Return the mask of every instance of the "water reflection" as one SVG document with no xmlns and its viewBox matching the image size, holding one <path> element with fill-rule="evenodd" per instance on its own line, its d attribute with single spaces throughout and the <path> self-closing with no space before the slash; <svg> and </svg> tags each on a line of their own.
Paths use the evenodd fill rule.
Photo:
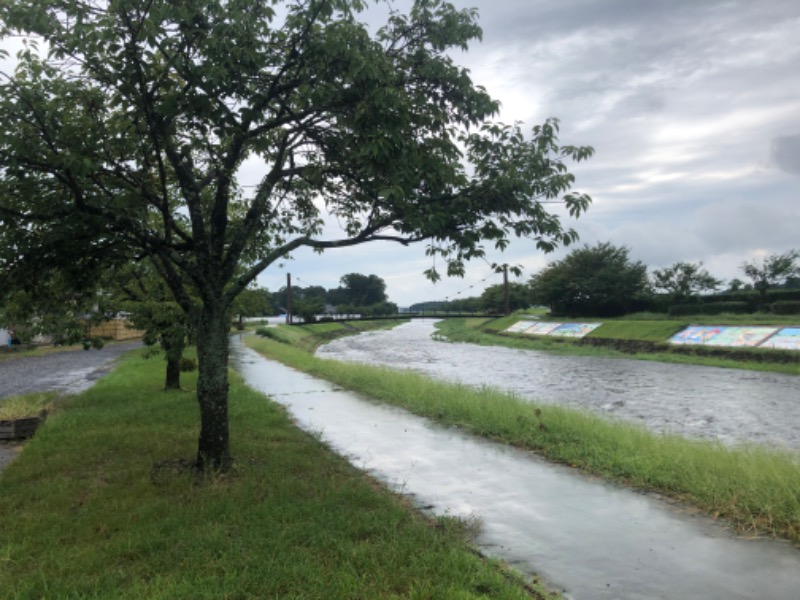
<svg viewBox="0 0 800 600">
<path fill-rule="evenodd" d="M 752 442 L 771 444 L 781 447 L 800 448 L 800 378 L 781 374 L 609 358 L 558 355 L 535 351 L 438 342 L 430 339 L 435 327 L 431 321 L 414 321 L 389 331 L 377 331 L 337 340 L 320 348 L 317 353 L 319 357 L 410 369 L 435 377 L 469 384 L 496 387 L 532 400 L 588 409 L 596 413 L 640 422 L 652 430 L 674 432 L 685 436 L 718 439 L 727 443 Z"/>
</svg>

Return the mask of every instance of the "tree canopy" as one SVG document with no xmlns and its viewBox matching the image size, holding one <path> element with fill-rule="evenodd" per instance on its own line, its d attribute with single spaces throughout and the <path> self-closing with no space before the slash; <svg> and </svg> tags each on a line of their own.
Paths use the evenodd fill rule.
<svg viewBox="0 0 800 600">
<path fill-rule="evenodd" d="M 674 302 L 685 301 L 700 293 L 707 291 L 714 291 L 722 285 L 722 281 L 712 276 L 707 270 L 703 268 L 702 263 L 678 262 L 670 266 L 653 272 L 653 287 L 658 290 L 663 290 L 671 296 Z"/>
<path fill-rule="evenodd" d="M 800 278 L 800 250 L 791 250 L 781 254 L 773 254 L 760 259 L 756 259 L 742 263 L 741 268 L 744 273 L 753 283 L 754 288 L 764 295 L 769 288 L 787 284 L 794 279 Z"/>
<path fill-rule="evenodd" d="M 102 259 L 103 248 L 123 246 L 123 254 L 152 261 L 197 335 L 201 426 L 197 464 L 225 469 L 230 463 L 227 411 L 227 316 L 236 297 L 266 268 L 302 246 L 323 250 L 385 239 L 403 244 L 427 240 L 427 253 L 443 258 L 448 275 L 463 274 L 464 261 L 484 254 L 486 243 L 504 249 L 514 235 L 527 238 L 544 251 L 578 238 L 541 201 L 560 199 L 568 214 L 576 218 L 590 205 L 589 196 L 569 191 L 575 181 L 565 163 L 589 158 L 593 149 L 559 144 L 558 121 L 552 118 L 525 135 L 520 127 L 492 122 L 499 105 L 446 54 L 451 47 L 464 49 L 481 34 L 474 10 L 459 10 L 440 0 L 416 0 L 408 14 L 392 11 L 385 26 L 373 34 L 359 18 L 362 0 L 297 0 L 281 3 L 256 0 L 81 0 L 21 0 L 0 5 L 0 32 L 38 35 L 46 44 L 46 57 L 29 48 L 19 54 L 17 69 L 0 82 L 0 230 L 14 233 L 1 258 L 3 269 L 19 266 L 35 249 L 47 248 L 58 262 L 58 245 L 80 238 Z M 262 168 L 254 189 L 241 187 L 244 162 Z M 341 224 L 341 235 L 325 235 L 331 222 Z"/>
<path fill-rule="evenodd" d="M 575 249 L 562 260 L 553 262 L 530 279 L 533 301 L 550 307 L 554 314 L 572 316 L 613 316 L 628 313 L 636 300 L 648 291 L 647 267 L 640 261 L 631 261 L 628 247 L 618 247 L 606 242 Z"/>
</svg>

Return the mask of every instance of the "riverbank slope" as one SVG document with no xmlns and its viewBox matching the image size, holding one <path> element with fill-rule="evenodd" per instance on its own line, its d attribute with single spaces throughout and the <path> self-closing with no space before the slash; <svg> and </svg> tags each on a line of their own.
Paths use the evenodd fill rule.
<svg viewBox="0 0 800 600">
<path fill-rule="evenodd" d="M 550 336 L 534 336 L 507 332 L 508 328 L 527 317 L 525 313 L 518 313 L 506 317 L 490 319 L 483 318 L 447 319 L 437 323 L 437 329 L 442 338 L 449 341 L 581 355 L 620 357 L 667 362 L 775 372 L 800 376 L 800 351 L 766 349 L 684 346 L 668 344 L 669 338 L 691 324 L 702 325 L 716 323 L 743 324 L 742 315 L 699 318 L 690 322 L 665 319 L 654 319 L 649 315 L 642 319 L 619 319 L 604 321 L 602 325 L 581 339 L 558 338 Z M 781 317 L 772 317 L 771 325 L 789 325 L 794 322 Z M 754 319 L 753 315 L 743 315 Z"/>
</svg>

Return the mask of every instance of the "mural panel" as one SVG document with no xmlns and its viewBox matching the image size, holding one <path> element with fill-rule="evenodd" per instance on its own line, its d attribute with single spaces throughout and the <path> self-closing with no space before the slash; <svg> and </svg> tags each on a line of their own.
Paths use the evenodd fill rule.
<svg viewBox="0 0 800 600">
<path fill-rule="evenodd" d="M 504 331 L 511 333 L 521 333 L 527 335 L 549 335 L 575 338 L 579 338 L 583 337 L 601 325 L 603 323 L 570 323 L 531 321 L 522 320 L 516 323 Z"/>
<path fill-rule="evenodd" d="M 742 347 L 754 347 L 759 345 L 770 336 L 777 332 L 778 328 L 774 327 L 727 327 L 722 329 L 719 334 L 713 337 L 707 344 L 717 346 Z"/>
<path fill-rule="evenodd" d="M 544 322 L 538 322 L 528 329 L 524 333 L 528 335 L 547 335 L 562 325 L 562 323 Z"/>
<path fill-rule="evenodd" d="M 529 321 L 523 320 L 517 322 L 504 331 L 508 333 L 521 333 L 536 323 L 535 321 Z"/>
<path fill-rule="evenodd" d="M 601 325 L 603 323 L 566 323 L 551 332 L 550 335 L 577 338 L 581 338 L 583 337 Z"/>
<path fill-rule="evenodd" d="M 717 326 L 691 326 L 682 331 L 670 338 L 669 342 L 675 344 L 683 344 L 687 345 L 700 344 L 708 344 L 712 338 L 718 335 L 725 328 Z"/>
<path fill-rule="evenodd" d="M 763 343 L 761 347 L 766 348 L 796 350 L 800 350 L 800 327 L 787 327 L 782 329 Z"/>
</svg>

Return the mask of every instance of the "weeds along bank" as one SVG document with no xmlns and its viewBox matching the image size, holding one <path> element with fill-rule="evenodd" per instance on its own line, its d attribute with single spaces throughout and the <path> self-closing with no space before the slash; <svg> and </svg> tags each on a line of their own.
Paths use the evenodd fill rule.
<svg viewBox="0 0 800 600">
<path fill-rule="evenodd" d="M 228 475 L 198 477 L 191 469 L 199 431 L 193 373 L 183 379 L 184 390 L 163 392 L 163 361 L 143 359 L 139 352 L 87 392 L 61 402 L 18 457 L 0 476 L 0 596 L 24 598 L 377 598 L 400 597 L 439 598 L 531 598 L 527 587 L 501 566 L 478 557 L 464 541 L 469 531 L 461 521 L 446 518 L 431 522 L 291 423 L 285 411 L 232 376 L 229 408 L 235 466 Z"/>
<path fill-rule="evenodd" d="M 404 407 L 410 411 L 488 438 L 532 450 L 547 458 L 638 489 L 658 492 L 675 499 L 688 502 L 715 516 L 725 517 L 740 531 L 759 531 L 788 538 L 800 544 L 800 455 L 790 451 L 782 452 L 754 446 L 730 448 L 717 443 L 689 440 L 676 436 L 653 434 L 636 425 L 608 421 L 581 411 L 548 405 L 537 406 L 496 391 L 440 382 L 413 373 L 319 359 L 296 347 L 253 337 L 246 342 L 264 355 L 382 401 Z"/>
</svg>

